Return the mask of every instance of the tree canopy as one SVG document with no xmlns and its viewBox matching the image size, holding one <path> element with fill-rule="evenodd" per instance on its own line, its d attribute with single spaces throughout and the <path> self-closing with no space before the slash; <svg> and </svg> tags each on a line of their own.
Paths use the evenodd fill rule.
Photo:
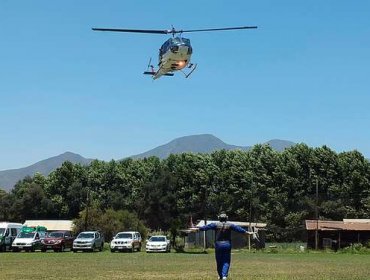
<svg viewBox="0 0 370 280">
<path fill-rule="evenodd" d="M 267 222 L 268 226 L 268 237 L 272 240 L 300 240 L 304 231 L 304 219 L 315 219 L 316 199 L 316 184 L 319 190 L 319 215 L 321 219 L 339 220 L 345 218 L 370 218 L 370 162 L 358 151 L 336 153 L 327 147 L 311 148 L 304 144 L 298 144 L 278 153 L 266 145 L 257 145 L 248 151 L 217 151 L 210 154 L 200 154 L 186 153 L 170 156 L 163 160 L 153 157 L 135 160 L 129 159 L 107 162 L 95 160 L 88 167 L 67 162 L 47 176 L 37 174 L 19 181 L 10 193 L 0 192 L 0 220 L 24 221 L 26 219 L 75 219 L 82 216 L 87 207 L 94 207 L 95 214 L 101 211 L 97 225 L 106 223 L 112 225 L 114 229 L 126 227 L 114 227 L 114 218 L 122 222 L 132 214 L 147 227 L 153 230 L 173 231 L 186 226 L 189 219 L 215 218 L 220 211 L 226 211 L 232 220 Z M 107 231 L 108 236 L 113 231 Z"/>
</svg>

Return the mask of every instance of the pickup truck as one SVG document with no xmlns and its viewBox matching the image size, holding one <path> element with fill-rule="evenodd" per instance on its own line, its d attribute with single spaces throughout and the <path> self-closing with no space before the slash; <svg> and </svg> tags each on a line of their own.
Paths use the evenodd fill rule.
<svg viewBox="0 0 370 280">
<path fill-rule="evenodd" d="M 62 252 L 66 249 L 68 249 L 72 250 L 73 241 L 74 239 L 71 232 L 69 231 L 55 231 L 48 233 L 46 237 L 42 240 L 41 241 L 42 246 L 41 249 L 42 252 L 46 252 L 48 250 L 54 250 L 54 252 Z"/>
<path fill-rule="evenodd" d="M 83 251 L 90 251 L 92 252 L 96 250 L 102 251 L 104 246 L 104 238 L 102 234 L 98 231 L 83 231 L 85 232 L 81 232 L 73 242 L 72 252 Z"/>
</svg>

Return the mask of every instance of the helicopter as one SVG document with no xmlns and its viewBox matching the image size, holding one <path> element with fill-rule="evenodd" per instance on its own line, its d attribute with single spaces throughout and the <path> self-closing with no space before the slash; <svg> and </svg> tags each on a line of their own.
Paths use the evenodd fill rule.
<svg viewBox="0 0 370 280">
<path fill-rule="evenodd" d="M 193 73 L 197 66 L 197 64 L 191 63 L 191 57 L 193 50 L 189 39 L 182 37 L 182 33 L 217 31 L 233 30 L 252 29 L 256 29 L 258 26 L 243 26 L 239 27 L 216 28 L 206 29 L 182 30 L 176 30 L 173 26 L 170 30 L 136 29 L 127 29 L 105 28 L 92 28 L 93 31 L 122 32 L 136 33 L 153 34 L 164 34 L 166 35 L 171 34 L 173 37 L 164 42 L 159 50 L 158 68 L 156 69 L 151 63 L 151 59 L 149 60 L 148 69 L 142 74 L 151 75 L 153 79 L 157 79 L 163 76 L 174 76 L 174 71 L 181 71 L 185 76 L 187 78 Z M 187 73 L 183 70 L 184 68 L 188 69 Z M 179 33 L 179 36 L 174 36 Z"/>
</svg>

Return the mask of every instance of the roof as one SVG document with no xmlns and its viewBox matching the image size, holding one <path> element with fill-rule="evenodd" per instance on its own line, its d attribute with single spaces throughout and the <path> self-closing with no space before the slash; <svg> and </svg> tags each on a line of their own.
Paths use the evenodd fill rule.
<svg viewBox="0 0 370 280">
<path fill-rule="evenodd" d="M 62 230 L 71 231 L 72 231 L 73 225 L 73 221 L 69 220 L 26 220 L 23 224 L 29 226 L 27 227 L 38 226 L 42 226 L 46 227 L 48 231 Z"/>
<path fill-rule="evenodd" d="M 306 229 L 309 230 L 315 230 L 317 229 L 321 231 L 334 231 L 338 230 L 351 231 L 370 231 L 370 222 L 368 219 L 362 220 L 357 220 L 359 219 L 353 220 L 346 219 L 342 221 L 334 221 L 310 220 L 306 220 Z"/>
<path fill-rule="evenodd" d="M 370 219 L 343 219 L 344 223 L 370 223 Z"/>
<path fill-rule="evenodd" d="M 265 223 L 248 222 L 234 221 L 228 221 L 228 223 L 231 223 L 237 225 L 241 227 L 248 227 L 250 226 L 260 228 L 264 228 L 268 225 Z M 195 226 L 197 227 L 204 226 L 205 224 L 204 220 L 200 220 Z M 217 223 L 220 221 L 216 220 L 207 220 L 207 224 L 213 223 Z"/>
<path fill-rule="evenodd" d="M 0 226 L 1 228 L 4 227 L 11 226 L 22 227 L 22 224 L 20 223 L 2 222 L 0 222 Z"/>
</svg>

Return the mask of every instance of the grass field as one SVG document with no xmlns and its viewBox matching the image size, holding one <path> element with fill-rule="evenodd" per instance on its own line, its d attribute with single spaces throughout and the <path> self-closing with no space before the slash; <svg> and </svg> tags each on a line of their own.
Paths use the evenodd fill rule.
<svg viewBox="0 0 370 280">
<path fill-rule="evenodd" d="M 195 252 L 190 253 L 148 254 L 144 252 L 132 253 L 111 253 L 107 250 L 102 252 L 86 253 L 73 253 L 69 252 L 59 253 L 50 252 L 44 253 L 39 252 L 31 253 L 0 253 L 0 279 L 217 279 L 214 256 L 214 252 L 210 249 L 207 254 Z M 231 268 L 229 280 L 244 279 L 337 279 L 347 280 L 352 279 L 370 279 L 370 254 L 351 254 L 316 252 L 304 253 L 277 253 L 273 254 L 259 252 L 251 253 L 244 251 L 233 251 Z"/>
</svg>

